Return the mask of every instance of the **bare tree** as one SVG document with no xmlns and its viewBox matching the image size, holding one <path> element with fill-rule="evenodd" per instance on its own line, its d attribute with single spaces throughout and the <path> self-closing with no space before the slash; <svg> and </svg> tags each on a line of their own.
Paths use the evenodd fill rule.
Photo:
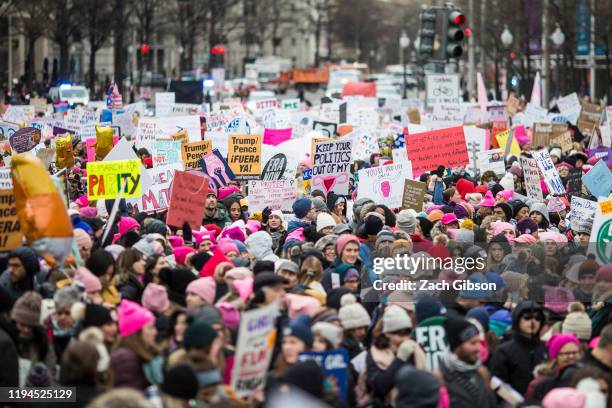
<svg viewBox="0 0 612 408">
<path fill-rule="evenodd" d="M 59 50 L 59 76 L 60 80 L 67 80 L 70 76 L 70 46 L 73 40 L 73 36 L 77 33 L 81 25 L 81 22 L 76 2 L 72 0 L 49 0 L 51 8 L 51 13 L 47 16 L 50 24 L 50 38 L 57 43 Z"/>
<path fill-rule="evenodd" d="M 199 39 L 202 38 L 202 33 L 205 32 L 207 22 L 206 19 L 206 5 L 204 0 L 178 0 L 175 5 L 174 16 L 175 17 L 174 26 L 179 43 L 183 50 L 181 57 L 180 70 L 193 70 L 195 49 Z"/>
</svg>

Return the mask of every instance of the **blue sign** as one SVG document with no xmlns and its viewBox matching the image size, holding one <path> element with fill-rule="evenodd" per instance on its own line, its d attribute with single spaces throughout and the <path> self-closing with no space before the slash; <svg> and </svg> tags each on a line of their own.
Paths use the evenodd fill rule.
<svg viewBox="0 0 612 408">
<path fill-rule="evenodd" d="M 303 180 L 308 180 L 312 179 L 312 169 L 305 169 L 303 172 Z"/>
<path fill-rule="evenodd" d="M 599 160 L 582 178 L 583 182 L 594 197 L 608 197 L 612 189 L 612 174 L 604 160 Z"/>
<path fill-rule="evenodd" d="M 325 378 L 325 389 L 337 389 L 339 393 L 339 398 L 342 402 L 346 402 L 347 396 L 349 358 L 347 349 L 342 348 L 324 352 L 307 352 L 299 354 L 299 361 L 304 361 L 313 360 L 322 368 Z"/>
</svg>

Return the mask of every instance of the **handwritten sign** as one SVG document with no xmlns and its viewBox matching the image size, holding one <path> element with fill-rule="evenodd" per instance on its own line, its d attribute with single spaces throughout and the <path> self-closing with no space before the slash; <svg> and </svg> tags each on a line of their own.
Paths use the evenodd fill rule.
<svg viewBox="0 0 612 408">
<path fill-rule="evenodd" d="M 181 162 L 181 142 L 172 140 L 155 140 L 153 143 L 152 161 L 154 167 L 162 165 Z"/>
<path fill-rule="evenodd" d="M 580 197 L 573 197 L 571 204 L 570 211 L 567 216 L 573 226 L 578 225 L 591 224 L 595 216 L 597 209 L 597 202 L 588 200 Z"/>
<path fill-rule="evenodd" d="M 593 135 L 599 125 L 601 119 L 602 113 L 604 108 L 600 105 L 588 103 L 582 103 L 582 109 L 580 115 L 578 119 L 577 125 L 581 133 L 585 136 Z"/>
<path fill-rule="evenodd" d="M 182 144 L 181 150 L 182 160 L 184 164 L 186 170 L 200 170 L 200 161 L 203 156 L 210 153 L 212 150 L 212 143 L 209 139 L 205 141 L 194 142 Z"/>
<path fill-rule="evenodd" d="M 157 135 L 157 120 L 153 118 L 144 117 L 139 119 L 136 135 L 136 141 L 135 143 L 138 148 L 146 148 L 150 153 L 152 149 L 153 143 L 156 139 Z"/>
<path fill-rule="evenodd" d="M 315 143 L 312 165 L 313 174 L 312 183 L 313 189 L 318 188 L 327 195 L 331 190 L 339 195 L 348 195 L 350 165 L 352 161 L 352 141 L 348 140 L 333 140 Z"/>
<path fill-rule="evenodd" d="M 525 184 L 527 192 L 527 196 L 532 199 L 540 201 L 543 199 L 543 194 L 540 182 L 540 173 L 538 165 L 536 159 L 521 156 L 520 160 L 525 180 Z"/>
<path fill-rule="evenodd" d="M 227 160 L 231 170 L 235 174 L 237 179 L 243 180 L 250 179 L 259 178 L 261 171 L 261 149 L 262 137 L 259 135 L 228 135 L 228 151 Z"/>
<path fill-rule="evenodd" d="M 39 129 L 32 127 L 26 127 L 18 130 L 9 138 L 10 144 L 13 150 L 14 150 L 18 153 L 23 153 L 31 150 L 35 148 L 39 143 L 41 139 L 41 133 Z"/>
<path fill-rule="evenodd" d="M 377 203 L 386 205 L 390 208 L 398 208 L 402 206 L 403 196 L 405 188 L 404 185 L 405 181 L 408 177 L 408 173 L 405 167 L 406 163 L 394 164 L 364 169 L 359 171 L 359 178 L 358 199 L 363 198 L 368 198 Z"/>
<path fill-rule="evenodd" d="M 599 160 L 582 178 L 583 183 L 595 197 L 608 197 L 612 190 L 612 173 L 608 168 L 607 164 L 603 160 Z"/>
<path fill-rule="evenodd" d="M 260 211 L 267 207 L 273 210 L 279 209 L 286 212 L 291 212 L 293 203 L 296 197 L 296 185 L 297 181 L 293 178 L 288 180 L 250 180 L 248 183 L 248 194 L 249 210 L 255 212 Z"/>
<path fill-rule="evenodd" d="M 404 189 L 402 199 L 402 208 L 407 209 L 413 209 L 418 212 L 422 211 L 423 207 L 423 203 L 425 191 L 427 187 L 425 183 L 408 179 L 405 179 L 404 184 Z"/>
<path fill-rule="evenodd" d="M 538 151 L 533 152 L 533 156 L 536 161 L 539 168 L 550 191 L 556 194 L 562 195 L 566 193 L 564 186 L 556 169 L 552 161 L 549 153 L 547 149 L 543 149 Z"/>
<path fill-rule="evenodd" d="M 141 197 L 136 199 L 127 199 L 135 208 L 135 212 L 141 212 L 152 213 L 167 209 L 170 201 L 170 188 L 176 171 L 182 171 L 183 167 L 181 163 L 173 163 L 158 166 L 150 169 L 145 170 L 146 174 L 153 180 L 148 190 L 143 188 L 143 193 Z"/>
<path fill-rule="evenodd" d="M 417 175 L 434 169 L 441 165 L 450 168 L 459 167 L 467 165 L 469 161 L 463 127 L 460 126 L 413 134 L 408 136 L 405 143 L 409 158 L 412 162 L 413 172 Z"/>
<path fill-rule="evenodd" d="M 5 252 L 22 246 L 22 235 L 18 218 L 14 191 L 11 189 L 2 189 L 0 192 L 0 252 Z"/>
<path fill-rule="evenodd" d="M 554 136 L 551 140 L 552 144 L 560 146 L 561 149 L 563 153 L 566 153 L 573 149 L 573 142 L 571 134 L 569 131 L 566 131 L 557 136 Z"/>
<path fill-rule="evenodd" d="M 170 205 L 167 217 L 167 225 L 181 228 L 186 221 L 192 229 L 197 230 L 201 227 L 205 204 L 207 199 L 209 180 L 206 176 L 180 171 L 175 171 L 171 191 Z"/>
<path fill-rule="evenodd" d="M 88 189 L 87 196 L 90 201 L 102 199 L 115 199 L 121 189 L 122 184 L 126 183 L 123 198 L 136 198 L 140 197 L 142 193 L 141 188 L 141 160 L 134 159 L 129 160 L 94 162 L 88 163 L 87 169 L 88 185 Z"/>
<path fill-rule="evenodd" d="M 571 197 L 569 198 L 572 200 L 576 197 L 571 196 L 577 196 L 581 195 L 582 191 L 582 178 L 583 174 L 582 169 L 571 169 L 567 178 L 568 193 Z"/>
<path fill-rule="evenodd" d="M 310 352 L 300 353 L 298 359 L 300 361 L 307 361 L 311 360 L 316 362 L 323 372 L 325 380 L 335 385 L 338 389 L 340 402 L 346 402 L 348 385 L 348 378 L 349 360 L 348 351 L 344 348 L 322 352 Z"/>
<path fill-rule="evenodd" d="M 175 103 L 175 92 L 157 92 L 155 95 L 155 117 L 161 117 L 168 116 L 172 110 Z"/>
</svg>

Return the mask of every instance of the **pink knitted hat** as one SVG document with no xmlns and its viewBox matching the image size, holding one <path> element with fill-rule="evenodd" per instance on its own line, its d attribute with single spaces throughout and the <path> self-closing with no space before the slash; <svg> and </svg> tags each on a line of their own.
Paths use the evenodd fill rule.
<svg viewBox="0 0 612 408">
<path fill-rule="evenodd" d="M 261 224 L 259 221 L 255 220 L 247 220 L 246 225 L 246 229 L 252 234 L 261 230 Z"/>
<path fill-rule="evenodd" d="M 130 217 L 121 217 L 121 218 L 118 225 L 118 230 L 120 235 L 123 236 L 123 235 L 131 230 L 136 228 L 140 228 L 140 225 L 134 218 Z"/>
<path fill-rule="evenodd" d="M 195 240 L 195 246 L 198 247 L 202 242 L 203 241 L 207 240 L 212 242 L 212 244 L 216 244 L 216 238 L 214 232 L 208 231 L 193 231 L 192 234 Z"/>
<path fill-rule="evenodd" d="M 222 200 L 226 198 L 235 193 L 240 192 L 240 190 L 237 186 L 233 185 L 229 185 L 229 186 L 219 189 L 218 194 L 218 200 Z"/>
<path fill-rule="evenodd" d="M 174 236 L 168 236 L 167 239 L 170 244 L 173 248 L 181 247 L 184 245 L 184 241 L 182 237 L 177 236 L 173 235 Z"/>
<path fill-rule="evenodd" d="M 155 321 L 155 316 L 147 309 L 134 302 L 125 299 L 121 301 L 118 312 L 119 333 L 121 337 L 126 337 L 138 332 L 145 326 Z"/>
<path fill-rule="evenodd" d="M 445 213 L 442 217 L 440 222 L 441 222 L 442 225 L 448 225 L 454 222 L 458 222 L 457 216 L 453 213 Z"/>
<path fill-rule="evenodd" d="M 574 388 L 564 387 L 555 388 L 546 394 L 542 402 L 542 408 L 557 408 L 561 407 L 566 408 L 584 408 L 588 396 L 585 393 Z"/>
<path fill-rule="evenodd" d="M 177 264 L 184 265 L 186 264 L 186 257 L 190 254 L 196 252 L 196 250 L 190 247 L 181 246 L 179 247 L 175 247 L 173 251 L 174 253 Z"/>
<path fill-rule="evenodd" d="M 350 242 L 354 242 L 359 245 L 359 240 L 355 235 L 349 234 L 343 234 L 338 237 L 336 244 L 337 254 L 341 255 L 346 245 Z"/>
<path fill-rule="evenodd" d="M 239 252 L 238 247 L 232 242 L 224 242 L 219 244 L 217 247 L 220 252 L 224 255 L 225 255 L 231 252 L 235 252 L 237 255 Z"/>
<path fill-rule="evenodd" d="M 239 226 L 233 226 L 224 229 L 221 235 L 222 238 L 227 237 L 233 240 L 235 239 L 244 242 L 246 238 L 245 234 Z"/>
<path fill-rule="evenodd" d="M 216 285 L 213 277 L 205 277 L 203 278 L 199 278 L 191 282 L 186 288 L 186 292 L 190 292 L 195 294 L 207 302 L 207 303 L 212 305 L 214 302 L 216 291 Z"/>
<path fill-rule="evenodd" d="M 253 291 L 253 283 L 254 279 L 251 277 L 243 279 L 234 281 L 234 286 L 240 297 L 243 302 L 246 302 Z"/>
<path fill-rule="evenodd" d="M 86 268 L 84 267 L 78 267 L 74 277 L 75 280 L 83 284 L 85 288 L 85 292 L 90 293 L 98 292 L 102 290 L 102 286 L 100 281 L 98 277 L 97 277 Z"/>
<path fill-rule="evenodd" d="M 219 303 L 215 306 L 220 312 L 224 326 L 231 330 L 235 329 L 239 326 L 240 320 L 240 314 L 236 307 L 230 303 L 224 302 Z"/>
<path fill-rule="evenodd" d="M 288 313 L 290 319 L 294 319 L 299 316 L 304 314 L 310 317 L 314 316 L 320 309 L 321 305 L 319 301 L 313 297 L 289 293 L 290 294 L 286 294 L 284 299 L 287 305 Z"/>
<path fill-rule="evenodd" d="M 562 348 L 567 344 L 572 343 L 579 347 L 580 343 L 575 334 L 571 333 L 556 333 L 549 339 L 547 343 L 547 347 L 549 352 L 549 359 L 555 359 Z"/>
<path fill-rule="evenodd" d="M 81 195 L 83 196 L 78 197 L 74 202 L 81 208 L 89 206 L 90 202 L 87 198 L 87 196 L 85 195 Z"/>
<path fill-rule="evenodd" d="M 480 207 L 493 207 L 497 204 L 496 203 L 491 191 L 487 191 L 483 199 L 479 204 Z"/>
<path fill-rule="evenodd" d="M 161 285 L 153 283 L 149 283 L 144 290 L 142 297 L 142 305 L 146 308 L 156 313 L 163 313 L 170 308 L 170 304 L 167 291 L 165 287 Z"/>
<path fill-rule="evenodd" d="M 80 215 L 85 218 L 95 218 L 97 215 L 97 208 L 93 207 L 84 207 L 80 209 Z"/>
<path fill-rule="evenodd" d="M 515 231 L 515 227 L 513 224 L 506 222 L 498 221 L 494 221 L 496 222 L 490 223 L 493 235 L 494 236 L 499 234 L 506 230 L 511 230 Z"/>
</svg>

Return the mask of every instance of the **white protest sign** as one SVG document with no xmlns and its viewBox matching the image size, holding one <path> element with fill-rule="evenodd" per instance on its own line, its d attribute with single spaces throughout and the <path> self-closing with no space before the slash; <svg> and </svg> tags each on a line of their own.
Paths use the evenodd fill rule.
<svg viewBox="0 0 612 408">
<path fill-rule="evenodd" d="M 181 131 L 186 131 L 190 142 L 201 141 L 200 121 L 199 116 L 193 115 L 188 115 L 186 116 L 171 116 L 157 119 L 156 138 L 161 139 L 165 139 L 170 138 L 171 135 Z"/>
<path fill-rule="evenodd" d="M 460 90 L 459 75 L 451 74 L 432 74 L 426 76 L 426 82 L 427 94 L 426 99 L 428 108 L 437 105 L 459 104 L 461 100 Z"/>
<path fill-rule="evenodd" d="M 276 335 L 276 318 L 278 314 L 279 304 L 275 302 L 267 306 L 246 311 L 241 316 L 233 368 L 232 373 L 232 387 L 239 396 L 244 397 L 250 396 L 256 390 L 264 387 L 268 373 L 269 364 L 272 357 Z"/>
<path fill-rule="evenodd" d="M 557 104 L 559 111 L 567 120 L 575 126 L 582 109 L 577 93 L 574 92 L 568 95 L 562 97 L 557 100 Z"/>
<path fill-rule="evenodd" d="M 364 128 L 357 128 L 350 133 L 344 136 L 342 139 L 349 139 L 353 140 L 353 161 L 358 160 L 369 160 L 371 155 L 380 153 L 380 149 L 375 131 Z"/>
<path fill-rule="evenodd" d="M 348 140 L 333 140 L 329 141 L 315 143 L 314 148 L 312 164 L 312 186 L 313 190 L 318 189 L 322 191 L 327 195 L 331 190 L 339 195 L 348 195 L 349 185 L 350 164 L 352 163 L 352 141 Z"/>
<path fill-rule="evenodd" d="M 76 130 L 78 135 L 83 140 L 96 137 L 95 127 L 98 121 L 98 116 L 96 112 L 87 109 L 79 108 L 69 110 L 64 118 L 65 127 Z"/>
<path fill-rule="evenodd" d="M 476 127 L 468 126 L 463 127 L 467 147 L 468 155 L 470 159 L 470 164 L 466 167 L 467 172 L 475 177 L 478 172 L 479 153 L 485 152 L 486 148 L 486 138 L 487 130 Z"/>
<path fill-rule="evenodd" d="M 572 225 L 577 224 L 588 224 L 592 223 L 596 213 L 597 209 L 598 203 L 594 201 L 588 200 L 584 198 L 573 196 L 571 200 L 571 204 L 570 211 L 567 215 L 567 218 L 571 221 Z"/>
<path fill-rule="evenodd" d="M 262 145 L 262 169 L 261 180 L 295 179 L 296 173 L 299 162 L 304 157 L 304 141 L 299 139 L 291 139 L 276 146 L 268 145 Z M 226 147 L 227 150 L 227 142 Z"/>
<path fill-rule="evenodd" d="M 155 94 L 155 117 L 161 117 L 168 116 L 171 111 L 173 106 L 175 103 L 175 92 L 159 92 Z"/>
<path fill-rule="evenodd" d="M 612 263 L 612 199 L 608 198 L 600 197 L 597 204 L 597 209 L 590 237 L 589 253 L 596 255 L 598 262 L 604 265 Z"/>
<path fill-rule="evenodd" d="M 175 171 L 183 171 L 183 167 L 182 163 L 173 163 L 169 164 L 161 165 L 145 171 L 148 177 L 152 179 L 152 183 L 148 189 L 142 189 L 143 195 L 137 199 L 128 199 L 127 201 L 136 207 L 136 212 L 143 212 L 150 213 L 162 210 L 168 208 L 170 196 L 170 189 Z"/>
<path fill-rule="evenodd" d="M 12 189 L 13 185 L 11 176 L 10 169 L 9 167 L 4 167 L 0 168 L 0 189 Z"/>
<path fill-rule="evenodd" d="M 215 111 L 205 114 L 206 120 L 206 132 L 215 131 L 224 131 L 226 120 L 227 122 L 226 113 L 223 111 Z"/>
<path fill-rule="evenodd" d="M 536 159 L 538 166 L 551 193 L 562 195 L 566 193 L 566 191 L 558 173 L 552 161 L 549 153 L 547 149 L 543 149 L 538 151 L 533 152 L 533 157 Z"/>
<path fill-rule="evenodd" d="M 266 206 L 273 210 L 281 210 L 285 212 L 291 212 L 293 203 L 296 197 L 296 189 L 297 181 L 294 179 L 287 179 L 283 180 L 248 180 L 248 196 L 249 210 L 255 212 L 263 210 Z"/>
<path fill-rule="evenodd" d="M 359 171 L 359 181 L 357 199 L 364 198 L 368 198 L 379 204 L 383 204 L 391 208 L 398 208 L 402 206 L 402 200 L 404 189 L 404 179 L 412 179 L 412 175 L 408 172 L 406 163 L 398 163 L 389 165 L 369 168 L 365 169 Z"/>
<path fill-rule="evenodd" d="M 525 184 L 527 192 L 527 196 L 532 199 L 540 201 L 543 199 L 543 194 L 540 182 L 540 173 L 536 159 L 521 156 L 520 160 L 525 180 Z"/>
<path fill-rule="evenodd" d="M 228 136 L 225 132 L 213 131 L 207 131 L 205 134 L 205 140 L 210 140 L 212 144 L 212 149 L 218 149 L 222 157 L 227 158 L 228 150 Z"/>
<path fill-rule="evenodd" d="M 153 167 L 174 163 L 182 163 L 181 152 L 181 142 L 177 140 L 156 140 L 153 142 L 152 157 Z"/>
<path fill-rule="evenodd" d="M 23 123 L 28 124 L 34 119 L 35 115 L 35 109 L 34 105 L 8 105 L 7 109 L 2 116 L 3 120 L 14 123 L 19 124 Z"/>
<path fill-rule="evenodd" d="M 201 109 L 201 105 L 196 104 L 182 103 L 175 103 L 171 108 L 170 113 L 169 111 L 168 116 L 177 116 L 198 115 Z"/>
<path fill-rule="evenodd" d="M 505 167 L 504 156 L 500 148 L 496 149 L 492 149 L 482 152 L 478 152 L 478 161 L 481 172 L 492 171 L 497 175 L 501 175 L 505 174 Z"/>
<path fill-rule="evenodd" d="M 148 117 L 142 117 L 139 121 L 136 134 L 135 142 L 136 148 L 146 148 L 150 153 L 152 150 L 152 146 L 157 137 L 157 119 Z"/>
</svg>

